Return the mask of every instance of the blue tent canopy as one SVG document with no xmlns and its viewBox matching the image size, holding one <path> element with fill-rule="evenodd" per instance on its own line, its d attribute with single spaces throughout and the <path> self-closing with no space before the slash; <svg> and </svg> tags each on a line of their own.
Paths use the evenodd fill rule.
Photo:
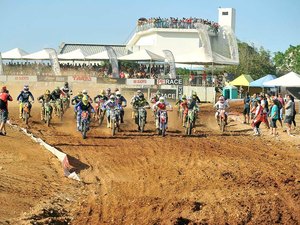
<svg viewBox="0 0 300 225">
<path fill-rule="evenodd" d="M 264 84 L 262 83 L 278 78 L 274 75 L 269 74 L 261 78 L 254 81 L 250 82 L 250 87 L 271 87 L 273 86 L 269 86 L 263 85 Z"/>
</svg>

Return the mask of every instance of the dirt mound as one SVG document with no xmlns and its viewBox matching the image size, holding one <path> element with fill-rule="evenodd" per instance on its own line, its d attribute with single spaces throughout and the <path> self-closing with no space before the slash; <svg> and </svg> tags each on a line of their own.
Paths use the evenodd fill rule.
<svg viewBox="0 0 300 225">
<path fill-rule="evenodd" d="M 101 128 L 94 122 L 87 139 L 83 140 L 77 131 L 72 111 L 68 110 L 62 123 L 55 119 L 49 128 L 39 120 L 39 108 L 34 108 L 28 130 L 43 139 L 68 155 L 70 163 L 82 179 L 80 183 L 65 178 L 58 162 L 45 151 L 10 129 L 8 138 L 19 140 L 12 143 L 18 147 L 11 146 L 6 140 L 5 150 L 1 149 L 2 155 L 14 155 L 15 148 L 26 149 L 27 144 L 31 145 L 27 152 L 19 150 L 27 156 L 22 162 L 22 170 L 15 168 L 17 162 L 7 159 L 8 170 L 12 174 L 22 174 L 23 179 L 6 179 L 6 185 L 1 184 L 0 204 L 11 205 L 6 209 L 1 207 L 0 222 L 8 221 L 47 223 L 53 221 L 57 224 L 69 223 L 74 224 L 247 224 L 300 224 L 300 206 L 299 130 L 293 130 L 297 136 L 290 138 L 279 128 L 280 136 L 275 138 L 268 135 L 268 131 L 263 127 L 263 137 L 253 137 L 251 127 L 243 124 L 240 113 L 241 103 L 235 103 L 226 132 L 221 134 L 214 120 L 214 110 L 210 104 L 202 105 L 195 133 L 190 137 L 185 137 L 183 128 L 175 110 L 169 114 L 169 126 L 166 137 L 156 136 L 152 113 L 148 110 L 148 122 L 144 133 L 139 132 L 131 117 L 130 109 L 126 109 L 125 123 L 120 126 L 122 130 L 113 138 L 105 122 Z M 18 123 L 16 107 L 11 110 L 11 119 Z M 32 158 L 31 151 L 33 147 L 42 159 Z M 33 199 L 28 205 L 24 204 L 20 206 L 16 203 L 21 199 L 27 201 Z M 20 196 L 13 205 L 12 195 Z M 14 186 L 20 187 L 17 191 L 12 192 Z M 13 209 L 16 213 L 8 213 Z M 4 172 L 0 170 L 2 177 Z"/>
</svg>

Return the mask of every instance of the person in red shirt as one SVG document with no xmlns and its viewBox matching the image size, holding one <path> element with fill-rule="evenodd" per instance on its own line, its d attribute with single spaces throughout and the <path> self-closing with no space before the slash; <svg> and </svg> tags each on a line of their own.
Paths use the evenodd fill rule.
<svg viewBox="0 0 300 225">
<path fill-rule="evenodd" d="M 2 87 L 0 91 L 0 135 L 6 135 L 6 130 L 5 125 L 8 118 L 8 101 L 12 101 L 12 98 L 9 93 L 6 87 Z"/>
</svg>

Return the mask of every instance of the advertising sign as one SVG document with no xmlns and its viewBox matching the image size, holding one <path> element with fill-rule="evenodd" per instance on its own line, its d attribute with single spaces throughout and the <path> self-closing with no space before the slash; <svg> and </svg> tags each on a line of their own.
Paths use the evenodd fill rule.
<svg viewBox="0 0 300 225">
<path fill-rule="evenodd" d="M 153 79 L 127 79 L 126 82 L 127 85 L 153 85 L 155 84 L 155 80 Z"/>
<path fill-rule="evenodd" d="M 157 85 L 183 85 L 183 79 L 179 78 L 180 79 L 174 78 L 176 79 L 169 78 L 165 78 L 167 79 L 157 79 Z"/>
<path fill-rule="evenodd" d="M 20 82 L 37 82 L 37 76 L 25 76 L 19 75 L 21 76 L 7 76 L 7 81 Z"/>
<path fill-rule="evenodd" d="M 87 75 L 72 75 L 74 76 L 69 76 L 68 79 L 69 82 L 90 82 L 95 83 L 97 82 L 97 78 L 95 77 L 94 77 Z"/>
<path fill-rule="evenodd" d="M 124 84 L 126 83 L 126 79 L 122 78 L 109 78 L 101 77 L 97 77 L 97 83 L 104 84 Z"/>
<path fill-rule="evenodd" d="M 39 82 L 64 82 L 68 81 L 68 77 L 66 76 L 38 76 L 37 79 Z"/>
</svg>

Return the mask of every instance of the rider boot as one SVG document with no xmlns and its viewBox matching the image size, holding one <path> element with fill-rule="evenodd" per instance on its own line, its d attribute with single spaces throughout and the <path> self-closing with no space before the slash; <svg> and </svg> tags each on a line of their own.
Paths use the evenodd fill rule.
<svg viewBox="0 0 300 225">
<path fill-rule="evenodd" d="M 19 107 L 19 118 L 22 119 L 23 118 L 22 113 L 23 115 L 23 104 L 21 103 Z"/>
<path fill-rule="evenodd" d="M 110 125 L 110 121 L 108 117 L 107 120 L 107 128 L 108 128 L 112 127 Z"/>
<path fill-rule="evenodd" d="M 81 131 L 80 120 L 81 119 L 77 118 L 76 123 L 77 127 L 77 131 Z"/>
<path fill-rule="evenodd" d="M 45 120 L 44 119 L 44 108 L 42 106 L 41 111 L 41 121 Z"/>
</svg>

